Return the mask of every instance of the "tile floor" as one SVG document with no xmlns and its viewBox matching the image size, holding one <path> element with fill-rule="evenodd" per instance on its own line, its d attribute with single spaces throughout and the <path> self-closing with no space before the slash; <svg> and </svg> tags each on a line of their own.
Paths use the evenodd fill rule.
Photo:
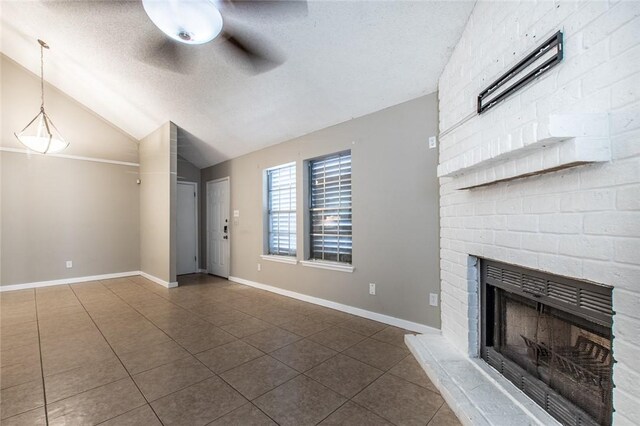
<svg viewBox="0 0 640 426">
<path fill-rule="evenodd" d="M 0 421 L 3 426 L 51 424 L 160 425 L 315 425 L 459 425 L 456 418 L 406 348 L 403 341 L 405 330 L 201 274 L 180 277 L 180 287 L 168 290 L 143 278 L 135 277 L 1 293 L 0 372 Z"/>
</svg>

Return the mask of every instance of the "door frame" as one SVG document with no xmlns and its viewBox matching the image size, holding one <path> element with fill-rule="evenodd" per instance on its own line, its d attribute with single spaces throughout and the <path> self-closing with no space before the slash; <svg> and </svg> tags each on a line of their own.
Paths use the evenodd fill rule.
<svg viewBox="0 0 640 426">
<path fill-rule="evenodd" d="M 206 215 L 206 242 L 207 246 L 206 261 L 207 261 L 206 270 L 208 274 L 212 274 L 211 269 L 210 254 L 210 238 L 211 216 L 208 207 L 209 201 L 208 197 L 209 195 L 209 185 L 224 181 L 228 181 L 228 191 L 227 195 L 228 201 L 228 207 L 229 209 L 228 214 L 229 220 L 227 233 L 229 237 L 227 241 L 227 257 L 228 269 L 226 278 L 228 278 L 231 273 L 230 269 L 231 261 L 231 188 L 230 175 L 225 177 L 206 181 L 205 207 Z"/>
<path fill-rule="evenodd" d="M 195 269 L 194 273 L 198 273 L 200 270 L 200 266 L 199 262 L 200 258 L 199 248 L 200 250 L 199 238 L 200 234 L 199 219 L 199 212 L 198 214 L 199 206 L 199 202 L 198 183 L 190 181 L 178 181 L 176 185 L 192 185 L 195 195 L 194 199 L 195 207 L 195 223 L 196 227 L 195 232 L 195 250 L 196 255 L 195 264 Z"/>
</svg>

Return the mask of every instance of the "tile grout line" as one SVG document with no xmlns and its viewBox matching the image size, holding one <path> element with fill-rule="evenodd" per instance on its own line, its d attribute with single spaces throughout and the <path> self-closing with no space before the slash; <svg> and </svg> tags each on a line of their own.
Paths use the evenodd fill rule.
<svg viewBox="0 0 640 426">
<path fill-rule="evenodd" d="M 279 423 L 270 416 L 254 403 L 254 401 L 266 394 L 279 387 L 284 385 L 289 382 L 299 377 L 300 376 L 304 376 L 309 379 L 330 390 L 333 392 L 335 392 L 321 383 L 318 382 L 314 379 L 292 368 L 292 370 L 298 374 L 273 388 L 268 390 L 252 399 L 249 399 L 230 383 L 225 380 L 222 376 L 217 374 L 209 369 L 212 373 L 218 377 L 225 383 L 237 392 L 243 397 L 251 404 L 273 421 L 277 424 Z M 264 355 L 260 357 L 248 361 L 225 371 L 229 371 L 242 366 L 262 357 L 267 356 L 273 359 L 277 362 L 281 363 L 291 369 L 291 367 L 279 360 L 271 356 L 269 352 L 265 352 L 258 348 L 243 340 L 245 338 L 237 338 L 237 336 L 233 335 L 235 337 L 239 340 L 261 351 Z M 166 300 L 170 303 L 175 305 L 188 312 L 206 321 L 211 324 L 215 327 L 221 328 L 211 323 L 205 319 L 201 316 L 193 312 L 189 308 L 183 307 L 183 306 L 168 299 L 163 297 Z M 130 305 L 130 306 L 146 318 L 153 323 L 152 321 L 134 307 Z M 253 316 L 243 311 L 239 310 L 239 311 L 259 320 L 262 321 L 261 319 Z M 306 338 L 302 336 L 296 335 L 302 338 L 297 341 L 289 344 L 293 344 Z M 255 333 L 249 335 L 244 337 L 248 337 L 252 335 L 260 333 L 266 330 L 262 330 Z M 221 416 L 215 419 L 210 422 L 211 423 L 229 413 L 226 413 Z M 137 285 L 147 291 L 149 291 L 142 286 L 134 282 Z M 119 297 L 120 297 L 117 293 L 113 292 L 113 290 L 109 289 L 111 291 Z M 350 400 L 346 400 L 341 406 L 345 403 Z M 121 298 L 124 302 L 128 304 L 125 300 Z M 281 328 L 274 325 L 272 325 L 277 328 Z M 289 345 L 285 345 L 281 347 L 285 347 Z M 195 355 L 191 355 L 196 359 Z M 156 294 L 155 291 L 151 293 Z M 280 347 L 275 350 L 281 349 Z M 209 350 L 209 349 L 206 350 L 199 353 Z M 167 336 L 170 338 L 172 336 Z M 211 350 L 215 348 L 210 348 Z M 199 359 L 197 360 L 202 362 Z M 206 365 L 204 366 L 209 368 Z M 340 395 L 337 392 L 335 393 Z M 337 354 L 333 355 L 336 356 Z M 222 346 L 224 345 L 219 345 Z M 325 345 L 320 345 L 323 346 Z"/>
<path fill-rule="evenodd" d="M 131 305 L 124 299 L 119 295 L 111 289 L 101 284 L 110 291 L 117 297 L 120 299 L 131 308 L 135 311 L 141 315 L 163 333 L 170 339 L 188 353 L 192 357 L 210 371 L 213 375 L 213 377 L 217 377 L 230 387 L 249 403 L 253 403 L 236 389 L 224 380 L 221 376 L 217 374 L 199 359 L 197 358 L 196 354 L 193 354 L 184 347 L 163 330 L 159 327 L 150 319 L 143 313 Z M 183 388 L 174 391 L 169 394 L 162 397 L 161 398 L 168 396 L 181 391 L 196 384 L 201 383 L 211 378 L 207 378 L 200 381 L 191 384 Z M 187 310 L 190 314 L 191 312 L 179 305 L 165 298 L 164 299 L 168 302 L 178 306 L 182 309 Z M 156 294 L 146 289 L 142 286 L 132 281 L 132 283 L 146 291 L 148 291 L 153 294 Z M 230 412 L 227 412 L 216 418 L 212 420 L 212 422 L 228 414 Z M 205 350 L 198 353 L 201 353 L 206 351 L 210 349 L 208 349 Z M 254 361 L 252 360 L 242 364 L 243 365 L 249 362 Z M 164 364 L 163 365 L 169 364 L 171 362 Z M 211 324 L 215 327 L 217 326 Z M 219 345 L 219 347 L 224 345 Z M 145 371 L 152 370 L 150 369 Z M 234 338 L 237 336 L 233 336 Z M 215 348 L 209 348 L 214 349 Z M 233 342 L 228 342 L 231 343 Z M 239 408 L 241 407 L 236 407 Z M 236 409 L 232 410 L 233 411 Z M 155 414 L 155 409 L 154 412 Z"/>
<path fill-rule="evenodd" d="M 280 384 L 272 389 L 270 389 L 250 400 L 236 388 L 232 384 L 228 382 L 219 374 L 217 376 L 233 389 L 245 398 L 253 406 L 277 424 L 279 424 L 276 419 L 274 419 L 253 402 L 257 399 L 276 388 L 283 385 L 304 374 L 294 369 L 281 361 L 270 355 L 270 352 L 266 352 L 259 348 L 244 340 L 245 338 L 262 332 L 268 329 L 261 330 L 240 338 L 212 323 L 204 317 L 177 303 L 171 301 L 165 298 L 167 301 L 176 305 L 190 313 L 202 319 L 228 333 L 232 335 L 240 341 L 258 350 L 263 353 L 263 355 L 223 371 L 222 373 L 233 370 L 265 356 L 269 357 L 277 362 L 281 363 L 299 374 Z M 274 324 L 270 323 L 252 315 L 249 313 L 240 309 L 232 308 L 250 317 L 266 323 L 272 326 L 272 328 L 282 329 L 280 327 Z M 302 338 L 289 344 L 293 344 L 301 340 L 305 339 L 305 337 L 295 334 Z M 216 348 L 211 348 L 201 352 L 201 353 Z M 217 420 L 215 418 L 210 424 Z M 217 347 L 224 346 L 225 345 L 221 345 Z M 275 350 L 281 349 L 280 347 Z M 229 324 L 236 323 L 234 322 Z M 289 333 L 296 334 L 291 332 Z M 244 320 L 240 320 L 239 322 Z M 284 347 L 289 345 L 285 345 Z"/>
<path fill-rule="evenodd" d="M 342 407 L 349 402 L 353 403 L 365 410 L 395 425 L 396 424 L 383 417 L 362 406 L 353 400 L 359 393 L 363 391 L 383 376 L 388 373 L 402 380 L 407 381 L 388 372 L 394 367 L 405 359 L 406 356 L 399 360 L 386 370 L 380 369 L 365 362 L 354 358 L 344 353 L 346 351 L 352 347 L 368 339 L 371 339 L 397 347 L 397 345 L 395 345 L 375 339 L 372 336 L 378 332 L 372 334 L 371 336 L 366 336 L 349 329 L 340 326 L 341 323 L 348 321 L 348 319 L 340 322 L 332 324 L 327 329 L 318 331 L 318 332 L 305 337 L 298 335 L 302 339 L 283 346 L 273 351 L 274 352 L 285 347 L 292 345 L 331 328 L 338 327 L 354 333 L 364 337 L 363 339 L 343 349 L 342 351 L 338 351 L 313 340 L 308 340 L 310 341 L 324 347 L 335 351 L 336 353 L 327 359 L 318 364 L 319 365 L 332 359 L 339 355 L 343 355 L 358 362 L 360 362 L 366 365 L 377 369 L 382 372 L 382 374 L 350 398 L 346 397 L 313 378 L 305 373 L 318 366 L 317 365 L 309 369 L 304 372 L 300 372 L 294 368 L 272 356 L 270 352 L 265 354 L 278 361 L 297 372 L 298 374 L 290 379 L 267 391 L 250 400 L 251 403 L 264 413 L 253 401 L 254 401 L 272 391 L 301 376 L 311 380 L 316 383 L 334 393 L 344 398 L 346 400 L 318 422 L 316 424 L 320 423 L 337 411 Z M 236 366 L 229 370 L 234 369 L 241 366 Z M 390 326 L 386 326 L 385 328 L 392 327 Z M 407 355 L 410 355 L 410 351 Z M 225 379 L 221 377 L 223 381 Z M 232 388 L 233 386 L 229 383 Z M 245 363 L 241 365 L 247 364 Z"/>
<path fill-rule="evenodd" d="M 212 325 L 230 334 L 239 339 L 243 339 L 250 336 L 261 332 L 266 330 L 261 330 L 255 333 L 250 334 L 242 337 L 238 337 L 232 333 L 225 330 L 222 327 L 240 322 L 245 320 L 240 320 L 236 321 L 220 326 L 210 321 L 207 317 L 202 315 L 179 303 L 173 301 L 163 296 L 162 294 L 151 291 L 136 283 L 145 290 L 149 291 L 157 295 L 165 300 L 170 303 L 186 311 Z M 281 328 L 280 326 L 269 322 L 247 312 L 235 307 L 228 308 L 237 311 L 259 321 L 266 323 L 272 327 Z M 213 303 L 218 303 L 222 304 L 223 302 L 210 302 Z M 225 287 L 219 287 L 222 289 Z M 239 297 L 245 297 L 244 295 Z M 285 308 L 279 308 L 282 309 L 287 309 Z M 296 333 L 290 332 L 294 334 Z"/>
<path fill-rule="evenodd" d="M 427 426 L 428 426 L 442 408 L 446 403 L 445 401 L 443 401 L 443 402 L 434 413 L 431 417 L 427 423 Z M 444 400 L 444 398 L 442 399 Z"/>
<path fill-rule="evenodd" d="M 143 313 L 131 305 L 117 293 L 103 284 L 102 285 L 110 291 L 117 297 L 120 299 L 131 308 L 137 312 L 141 315 L 148 321 L 151 323 L 162 332 L 170 339 L 188 353 L 195 359 L 212 373 L 213 377 L 217 377 L 221 380 L 236 392 L 250 404 L 251 404 L 272 420 L 277 423 L 276 419 L 272 419 L 267 413 L 265 413 L 250 400 L 243 394 L 224 379 L 224 378 L 217 374 L 199 359 L 176 341 L 169 335 L 163 330 L 159 327 L 150 319 Z M 201 383 L 210 378 L 206 378 L 198 382 L 177 390 L 169 394 L 162 397 L 161 398 L 168 396 L 181 391 L 196 384 Z M 177 306 L 185 310 L 190 313 L 192 312 L 188 310 L 166 298 L 162 298 L 168 302 Z M 221 415 L 214 419 L 207 424 L 211 423 L 235 410 L 235 409 Z M 132 283 L 146 291 L 148 291 L 153 294 L 156 294 L 133 281 L 131 281 Z M 250 360 L 240 365 L 246 364 L 254 360 Z M 270 356 L 263 352 L 265 354 L 262 356 Z M 198 353 L 204 352 L 210 349 L 206 350 Z M 214 327 L 218 327 L 212 324 Z M 224 346 L 220 345 L 216 347 Z M 232 336 L 235 338 L 237 336 Z M 241 341 L 241 339 L 237 339 Z M 240 408 L 241 406 L 236 408 Z M 209 348 L 214 349 L 215 348 Z M 154 412 L 155 415 L 155 409 Z M 228 342 L 231 343 L 233 342 Z M 165 365 L 167 364 L 162 364 Z M 242 404 L 245 405 L 247 404 Z"/>
<path fill-rule="evenodd" d="M 395 363 L 388 370 L 383 370 L 349 356 L 349 355 L 343 353 L 343 352 L 365 340 L 363 340 L 350 346 L 332 357 L 333 358 L 340 354 L 369 366 L 377 369 L 383 372 L 381 375 L 376 378 L 350 398 L 346 398 L 346 401 L 321 420 L 317 424 L 321 423 L 323 421 L 333 414 L 349 402 L 351 402 L 361 408 L 385 420 L 394 425 L 395 423 L 384 417 L 378 414 L 359 404 L 355 401 L 353 399 L 376 382 L 386 374 L 390 374 L 394 376 L 390 371 L 392 369 L 406 358 L 406 357 Z M 338 392 L 320 383 L 323 386 L 341 396 L 343 396 Z M 307 377 L 312 378 L 303 373 Z M 399 378 L 403 380 L 405 379 Z"/>
<path fill-rule="evenodd" d="M 248 316 L 265 322 L 274 328 L 282 329 L 291 333 L 295 334 L 300 337 L 300 339 L 278 348 L 270 352 L 263 352 L 260 348 L 256 348 L 266 356 L 268 356 L 278 362 L 282 363 L 288 367 L 291 367 L 271 355 L 273 352 L 300 342 L 306 340 L 335 351 L 335 349 L 331 348 L 319 342 L 316 342 L 308 338 L 332 328 L 338 328 L 346 330 L 362 336 L 363 339 L 337 352 L 333 355 L 320 363 L 325 362 L 341 354 L 371 367 L 382 370 L 382 374 L 350 398 L 346 397 L 344 402 L 337 407 L 321 420 L 322 421 L 337 411 L 349 402 L 352 402 L 359 407 L 377 416 L 383 417 L 363 406 L 352 400 L 363 391 L 368 388 L 376 382 L 382 377 L 388 373 L 394 377 L 415 385 L 415 383 L 409 381 L 392 373 L 391 370 L 409 356 L 410 354 L 407 355 L 386 369 L 381 369 L 365 362 L 352 357 L 344 353 L 354 346 L 355 346 L 368 339 L 387 344 L 396 347 L 405 348 L 386 341 L 372 337 L 392 326 L 387 325 L 385 328 L 368 336 L 365 334 L 361 334 L 342 325 L 350 320 L 349 319 L 340 321 L 336 323 L 330 323 L 330 326 L 323 330 L 320 330 L 315 333 L 306 336 L 294 333 L 282 328 L 281 325 L 285 325 L 288 323 L 284 323 L 279 325 L 271 323 L 240 309 L 232 308 L 229 309 L 234 309 Z M 193 357 L 202 364 L 204 363 L 197 358 L 197 355 L 202 353 L 225 345 L 225 344 L 212 347 L 194 354 L 187 350 L 159 327 L 143 313 L 133 306 L 121 296 L 113 290 L 105 285 L 101 280 L 100 285 L 121 300 L 128 306 L 143 317 L 166 335 L 167 335 L 169 339 L 185 350 L 189 355 Z M 184 311 L 188 314 L 201 319 L 216 328 L 221 328 L 210 321 L 205 317 L 196 312 L 157 293 L 148 289 L 143 285 L 132 280 L 125 280 L 134 285 L 150 295 L 159 296 L 168 303 L 175 306 Z M 256 397 L 252 400 L 245 399 L 250 404 L 268 417 L 275 421 L 276 420 L 272 418 L 253 402 L 265 394 L 303 375 L 308 379 L 331 391 L 336 393 L 337 395 L 344 396 L 309 376 L 305 373 L 318 366 L 316 365 L 303 372 L 297 371 L 294 367 L 293 369 L 298 374 L 286 381 Z M 91 315 L 87 310 L 83 302 L 79 300 L 77 293 L 70 285 L 69 287 L 74 296 L 82 306 L 91 319 L 93 324 L 98 330 L 109 345 L 111 349 L 136 385 L 135 381 L 132 376 L 124 366 L 120 358 L 115 352 Z M 244 397 L 241 392 L 237 391 L 233 386 L 213 371 L 205 364 L 205 368 L 212 372 L 215 377 L 219 377 L 223 382 L 228 384 L 231 388 L 235 390 Z M 442 403 L 427 422 L 432 421 L 434 416 L 439 412 L 444 405 L 444 403 Z M 213 422 L 243 406 L 243 404 L 235 409 L 223 414 L 212 421 Z M 258 358 L 253 359 L 227 370 L 225 372 L 242 366 L 253 361 Z M 44 379 L 41 348 L 40 346 L 41 368 L 43 383 L 44 387 Z M 281 309 L 290 311 L 296 313 L 300 313 L 286 308 L 287 307 L 275 306 L 274 309 Z M 233 336 L 236 339 L 250 346 L 256 347 L 240 338 Z M 312 321 L 319 322 L 323 321 L 317 321 L 305 314 L 300 314 Z M 141 407 L 136 407 L 126 412 L 118 415 L 119 416 L 139 408 Z M 263 332 L 265 330 L 261 330 L 254 333 L 244 337 L 246 337 Z M 185 389 L 186 388 L 179 389 L 165 396 L 167 396 Z M 223 304 L 223 302 L 211 301 L 212 304 Z M 202 381 L 191 384 L 186 387 L 189 387 L 208 379 L 203 379 Z M 39 333 L 39 319 L 37 316 L 36 319 Z M 39 345 L 40 343 L 40 335 L 38 333 Z M 151 407 L 154 414 L 158 417 L 152 407 Z M 45 415 L 46 413 L 46 402 L 45 404 Z M 106 422 L 113 418 L 105 420 Z M 37 309 L 37 301 L 36 303 L 36 311 Z M 147 400 L 147 404 L 150 405 L 150 404 Z M 138 389 L 144 397 L 139 388 Z"/>
<path fill-rule="evenodd" d="M 348 402 L 352 402 L 358 406 L 370 412 L 379 417 L 383 418 L 393 424 L 391 421 L 373 412 L 367 408 L 352 400 L 358 395 L 376 382 L 387 373 L 391 374 L 392 376 L 411 384 L 414 384 L 406 380 L 391 373 L 390 370 L 392 369 L 406 358 L 410 353 L 410 352 L 404 357 L 392 365 L 387 369 L 381 369 L 365 362 L 352 357 L 344 353 L 344 352 L 368 339 L 387 344 L 398 348 L 399 346 L 373 338 L 372 336 L 385 329 L 393 326 L 387 325 L 383 329 L 368 336 L 359 333 L 355 331 L 341 326 L 341 324 L 350 320 L 344 320 L 332 324 L 327 329 L 318 331 L 318 332 L 306 337 L 298 335 L 296 335 L 302 338 L 275 350 L 278 350 L 282 348 L 293 344 L 333 327 L 338 327 L 364 337 L 363 339 L 345 348 L 341 351 L 339 351 L 330 358 L 322 362 L 324 362 L 340 354 L 371 367 L 375 368 L 383 372 L 382 374 L 362 389 L 351 398 L 346 398 L 345 402 L 344 402 L 320 421 L 322 421 L 338 410 Z M 299 372 L 285 363 L 283 364 L 292 369 L 298 374 L 290 379 L 267 391 L 250 400 L 247 398 L 237 389 L 230 383 L 229 383 L 221 376 L 212 371 L 193 354 L 187 350 L 188 353 L 195 358 L 207 368 L 216 376 L 218 377 L 226 383 L 243 397 L 250 403 L 272 420 L 277 423 L 277 421 L 272 418 L 253 402 L 264 395 L 293 380 L 301 376 L 303 376 L 309 379 L 323 387 L 343 397 L 344 396 L 307 375 L 303 372 Z M 159 296 L 169 303 L 205 321 L 215 327 L 220 328 L 202 316 L 190 310 L 189 308 L 179 304 L 157 293 L 147 289 L 142 285 L 130 280 L 134 284 L 143 290 Z M 113 293 L 125 303 L 144 317 L 163 332 L 172 340 L 181 347 L 181 345 L 165 332 L 161 329 L 150 319 L 136 308 L 131 305 L 117 293 L 111 289 L 101 284 L 106 288 Z M 258 348 L 243 340 L 244 338 L 238 338 L 234 335 L 239 340 L 259 350 L 265 354 L 264 356 L 268 356 L 278 362 L 283 363 L 279 360 L 270 355 L 271 352 L 265 352 Z M 241 310 L 235 309 L 253 318 L 255 318 L 261 321 L 266 322 L 276 328 L 281 328 L 278 326 L 270 323 Z M 255 358 L 232 368 L 227 371 L 237 368 L 253 361 L 258 358 Z M 312 340 L 311 341 L 329 349 L 335 350 Z M 245 337 L 260 333 L 265 330 L 262 330 Z M 219 418 L 229 413 L 226 413 L 221 416 L 211 421 L 213 422 Z M 184 389 L 173 391 L 170 395 Z M 216 347 L 198 352 L 201 353 Z M 430 422 L 433 415 L 429 420 Z M 218 303 L 217 301 L 212 303 Z M 219 345 L 218 347 L 225 345 Z M 183 349 L 187 349 L 183 347 Z M 426 388 L 422 388 L 427 390 Z"/>
<path fill-rule="evenodd" d="M 397 362 L 391 367 L 387 370 L 383 372 L 383 374 L 378 377 L 366 386 L 353 396 L 350 400 L 352 402 L 360 407 L 372 412 L 390 423 L 395 425 L 395 423 L 389 419 L 368 409 L 352 399 L 356 398 L 360 394 L 373 385 L 385 375 L 389 374 L 396 378 L 423 389 L 442 397 L 439 393 L 436 393 L 428 389 L 411 382 L 403 378 L 399 377 L 389 371 L 402 362 L 406 357 L 401 360 Z M 444 404 L 443 402 L 425 424 L 426 426 L 430 422 Z"/>
<path fill-rule="evenodd" d="M 160 423 L 164 424 L 161 420 L 149 402 L 146 397 L 137 384 L 130 373 L 126 368 L 124 364 L 120 358 L 115 351 L 111 344 L 104 335 L 102 331 L 97 324 L 94 319 L 86 308 L 84 304 L 77 295 L 71 284 L 69 287 L 74 295 L 85 311 L 98 331 L 122 366 L 125 371 L 144 399 Z M 124 413 L 119 414 L 104 421 L 107 421 L 113 419 Z M 135 407 L 134 409 L 141 408 L 139 407 Z"/>
<path fill-rule="evenodd" d="M 349 349 L 355 346 L 368 339 L 374 340 L 378 342 L 385 343 L 395 347 L 399 346 L 373 338 L 374 335 L 392 326 L 386 325 L 383 329 L 368 336 L 359 333 L 353 330 L 341 326 L 340 325 L 350 320 L 347 319 L 331 324 L 331 326 L 324 330 L 321 330 L 313 334 L 306 337 L 298 335 L 302 338 L 297 341 L 281 347 L 273 351 L 274 352 L 280 349 L 296 343 L 300 341 L 331 328 L 338 327 L 342 329 L 346 330 L 364 337 L 363 339 L 345 348 L 341 351 L 336 351 L 336 354 L 322 362 L 326 362 L 330 359 L 335 358 L 339 353 L 349 358 L 362 363 L 366 365 L 379 370 L 382 371 L 382 374 L 362 389 L 351 398 L 346 398 L 345 402 L 344 402 L 325 417 L 318 422 L 318 424 L 334 413 L 338 410 L 348 402 L 352 402 L 358 406 L 375 415 L 384 419 L 392 424 L 396 424 L 389 420 L 373 412 L 367 408 L 362 406 L 353 400 L 356 396 L 373 384 L 379 379 L 388 373 L 397 378 L 412 384 L 414 384 L 400 377 L 394 375 L 389 371 L 401 362 L 408 356 L 412 354 L 408 351 L 408 355 L 404 357 L 385 370 L 371 365 L 365 362 L 352 357 L 344 353 Z M 257 399 L 295 379 L 302 375 L 303 376 L 309 379 L 340 396 L 344 397 L 344 396 L 309 376 L 304 372 L 300 372 L 291 367 L 285 363 L 270 355 L 271 352 L 265 352 L 266 356 L 268 356 L 277 361 L 282 363 L 288 367 L 291 368 L 299 374 L 273 388 L 254 398 L 250 402 L 266 415 L 270 418 L 272 418 L 257 406 L 253 401 L 257 400 Z M 169 302 L 173 303 L 177 305 L 188 312 L 193 313 L 189 308 L 184 307 L 180 305 L 169 300 Z M 255 317 L 248 313 L 237 308 L 237 310 L 259 320 L 264 321 L 262 319 Z M 331 350 L 336 350 L 326 346 L 321 343 L 309 340 Z M 254 361 L 250 360 L 242 364 L 243 365 L 252 361 Z M 234 389 L 239 392 L 239 391 L 232 386 L 231 383 L 228 383 Z M 241 365 L 235 367 L 230 370 L 240 367 Z M 200 317 L 200 315 L 194 313 L 196 316 Z M 274 327 L 281 328 L 275 324 Z M 254 333 L 255 334 L 261 333 L 261 331 Z M 220 376 L 221 379 L 227 383 L 224 379 Z M 249 341 L 244 343 L 246 343 L 250 345 Z M 259 347 L 255 349 L 261 350 Z M 307 314 L 303 316 L 308 317 Z M 430 417 L 429 421 L 432 419 Z M 271 419 L 275 421 L 277 420 Z"/>
<path fill-rule="evenodd" d="M 103 425 L 104 424 L 118 417 L 128 414 L 145 406 L 145 405 L 141 405 L 143 406 L 136 407 L 122 413 L 115 417 L 110 418 L 95 424 L 95 426 Z M 146 404 L 146 405 L 150 405 L 151 404 Z M 116 382 L 112 382 L 110 383 L 114 383 Z M 160 423 L 164 426 L 164 424 Z"/>
<path fill-rule="evenodd" d="M 317 423 L 320 423 L 337 411 L 348 402 L 351 402 L 361 408 L 395 425 L 394 422 L 372 411 L 353 400 L 357 397 L 357 396 L 375 383 L 385 375 L 390 374 L 394 377 L 419 387 L 422 389 L 429 390 L 406 380 L 393 374 L 390 371 L 410 355 L 410 353 L 406 356 L 392 365 L 392 366 L 385 370 L 379 368 L 371 365 L 365 362 L 352 357 L 344 353 L 345 351 L 367 339 L 364 339 L 352 345 L 339 352 L 332 357 L 322 362 L 325 362 L 332 358 L 334 358 L 339 354 L 340 354 L 371 367 L 382 371 L 382 374 L 375 379 L 351 397 L 346 399 L 346 401 Z M 339 395 L 344 397 L 345 396 L 328 387 L 321 383 L 319 383 L 323 386 Z M 441 404 L 440 406 L 435 412 L 433 416 L 429 419 L 425 425 L 432 419 L 442 406 Z M 308 376 L 305 371 L 304 375 L 315 381 L 312 377 Z M 306 371 L 312 370 L 310 369 Z"/>
<path fill-rule="evenodd" d="M 36 316 L 36 321 L 38 333 L 38 344 L 40 360 L 40 365 L 42 385 L 43 399 L 44 406 L 45 420 L 47 426 L 49 425 L 48 411 L 45 380 L 44 369 L 43 364 L 42 349 L 40 329 L 40 324 L 38 312 L 37 295 L 36 289 L 33 289 L 34 295 L 34 304 Z"/>
<path fill-rule="evenodd" d="M 140 284 L 134 282 L 134 283 L 145 290 L 157 295 L 180 308 L 189 312 L 205 321 L 210 323 L 217 327 L 222 329 L 221 327 L 207 319 L 207 317 L 203 316 L 187 307 L 164 297 L 163 293 L 155 292 L 147 289 Z M 250 313 L 242 310 L 242 308 L 232 307 L 230 309 L 238 311 L 253 318 L 277 328 L 282 328 L 281 326 L 295 321 L 291 321 L 278 325 L 265 320 Z M 318 305 L 308 302 L 300 301 L 294 298 L 282 295 L 278 295 L 278 296 L 294 301 L 317 307 L 318 308 L 313 310 L 320 310 L 324 309 L 335 310 L 333 309 Z M 324 322 L 322 321 L 316 321 L 309 317 L 309 314 L 302 314 L 294 310 L 283 307 L 276 306 L 274 309 L 283 309 L 307 317 L 309 320 L 317 322 Z M 350 318 L 348 319 L 344 319 L 335 323 L 328 323 L 332 326 L 326 328 L 329 328 L 336 326 L 343 328 L 339 325 L 354 318 Z M 376 321 L 350 314 L 346 314 L 358 319 L 362 319 L 377 322 Z M 242 285 L 235 283 L 228 286 L 219 287 L 220 290 L 233 285 Z M 394 327 L 385 323 L 385 327 L 381 331 L 389 327 Z M 361 334 L 352 330 L 345 328 L 346 330 Z M 378 333 L 377 331 L 370 336 L 365 337 L 370 337 Z M 204 283 L 195 283 L 192 285 L 198 285 Z M 242 321 L 240 320 L 230 323 L 231 324 Z M 294 334 L 296 333 L 283 329 L 284 330 Z M 213 303 L 225 303 L 223 302 L 210 302 Z M 237 297 L 246 297 L 241 295 L 240 295 Z M 268 294 L 273 294 L 275 293 L 268 292 Z M 241 339 L 249 336 L 245 336 L 239 339 Z M 227 291 L 233 291 L 232 289 Z M 260 332 L 256 332 L 255 334 Z"/>
</svg>

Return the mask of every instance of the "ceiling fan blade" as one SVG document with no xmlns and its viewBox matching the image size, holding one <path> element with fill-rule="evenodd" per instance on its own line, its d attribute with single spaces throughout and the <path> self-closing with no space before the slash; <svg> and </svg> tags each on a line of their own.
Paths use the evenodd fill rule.
<svg viewBox="0 0 640 426">
<path fill-rule="evenodd" d="M 285 59 L 283 54 L 279 52 L 274 48 L 267 45 L 258 35 L 249 33 L 246 29 L 241 31 L 237 28 L 224 30 L 221 36 L 227 46 L 231 48 L 236 57 L 250 66 L 252 72 L 257 74 L 266 72 L 284 63 Z"/>
<path fill-rule="evenodd" d="M 277 14 L 279 18 L 299 18 L 308 16 L 308 5 L 306 0 L 224 0 L 220 3 L 227 9 L 241 13 L 248 13 L 264 15 L 270 13 Z"/>
<path fill-rule="evenodd" d="M 166 37 L 158 38 L 154 37 L 152 41 L 145 45 L 140 50 L 139 59 L 148 64 L 157 68 L 167 70 L 176 73 L 185 74 L 189 74 L 195 69 L 194 60 L 196 53 L 193 49 L 188 49 L 192 46 L 184 46 L 177 42 Z"/>
<path fill-rule="evenodd" d="M 133 54 L 137 59 L 154 67 L 176 73 L 185 74 L 192 72 L 197 55 L 195 51 L 190 51 L 189 46 L 183 46 L 163 35 L 147 17 L 140 1 L 124 0 L 68 0 L 66 1 L 45 1 L 44 5 L 54 11 L 62 13 L 74 13 L 78 16 L 88 13 L 98 13 L 105 18 L 105 22 L 117 22 L 125 15 L 137 15 L 141 18 L 139 31 L 142 36 L 136 39 L 136 43 L 125 46 L 117 46 L 116 49 L 130 48 Z"/>
</svg>

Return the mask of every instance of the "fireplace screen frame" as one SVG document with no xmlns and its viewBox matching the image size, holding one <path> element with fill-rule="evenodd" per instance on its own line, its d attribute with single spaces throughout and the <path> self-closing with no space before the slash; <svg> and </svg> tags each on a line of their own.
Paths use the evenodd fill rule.
<svg viewBox="0 0 640 426">
<path fill-rule="evenodd" d="M 611 329 L 614 313 L 612 309 L 612 287 L 586 281 L 582 281 L 478 257 L 480 272 L 480 357 L 498 371 L 561 423 L 569 425 L 599 425 L 592 417 L 538 378 L 494 348 L 494 343 L 501 338 L 494 334 L 494 330 L 499 330 L 498 318 L 500 314 L 496 299 L 505 291 L 509 298 L 549 306 L 556 312 L 565 312 L 572 322 L 595 330 L 613 340 Z M 613 411 L 612 402 L 607 424 L 611 424 L 611 415 Z M 612 368 L 609 378 L 612 390 L 613 386 Z M 609 358 L 612 366 L 614 361 L 612 352 Z"/>
</svg>

